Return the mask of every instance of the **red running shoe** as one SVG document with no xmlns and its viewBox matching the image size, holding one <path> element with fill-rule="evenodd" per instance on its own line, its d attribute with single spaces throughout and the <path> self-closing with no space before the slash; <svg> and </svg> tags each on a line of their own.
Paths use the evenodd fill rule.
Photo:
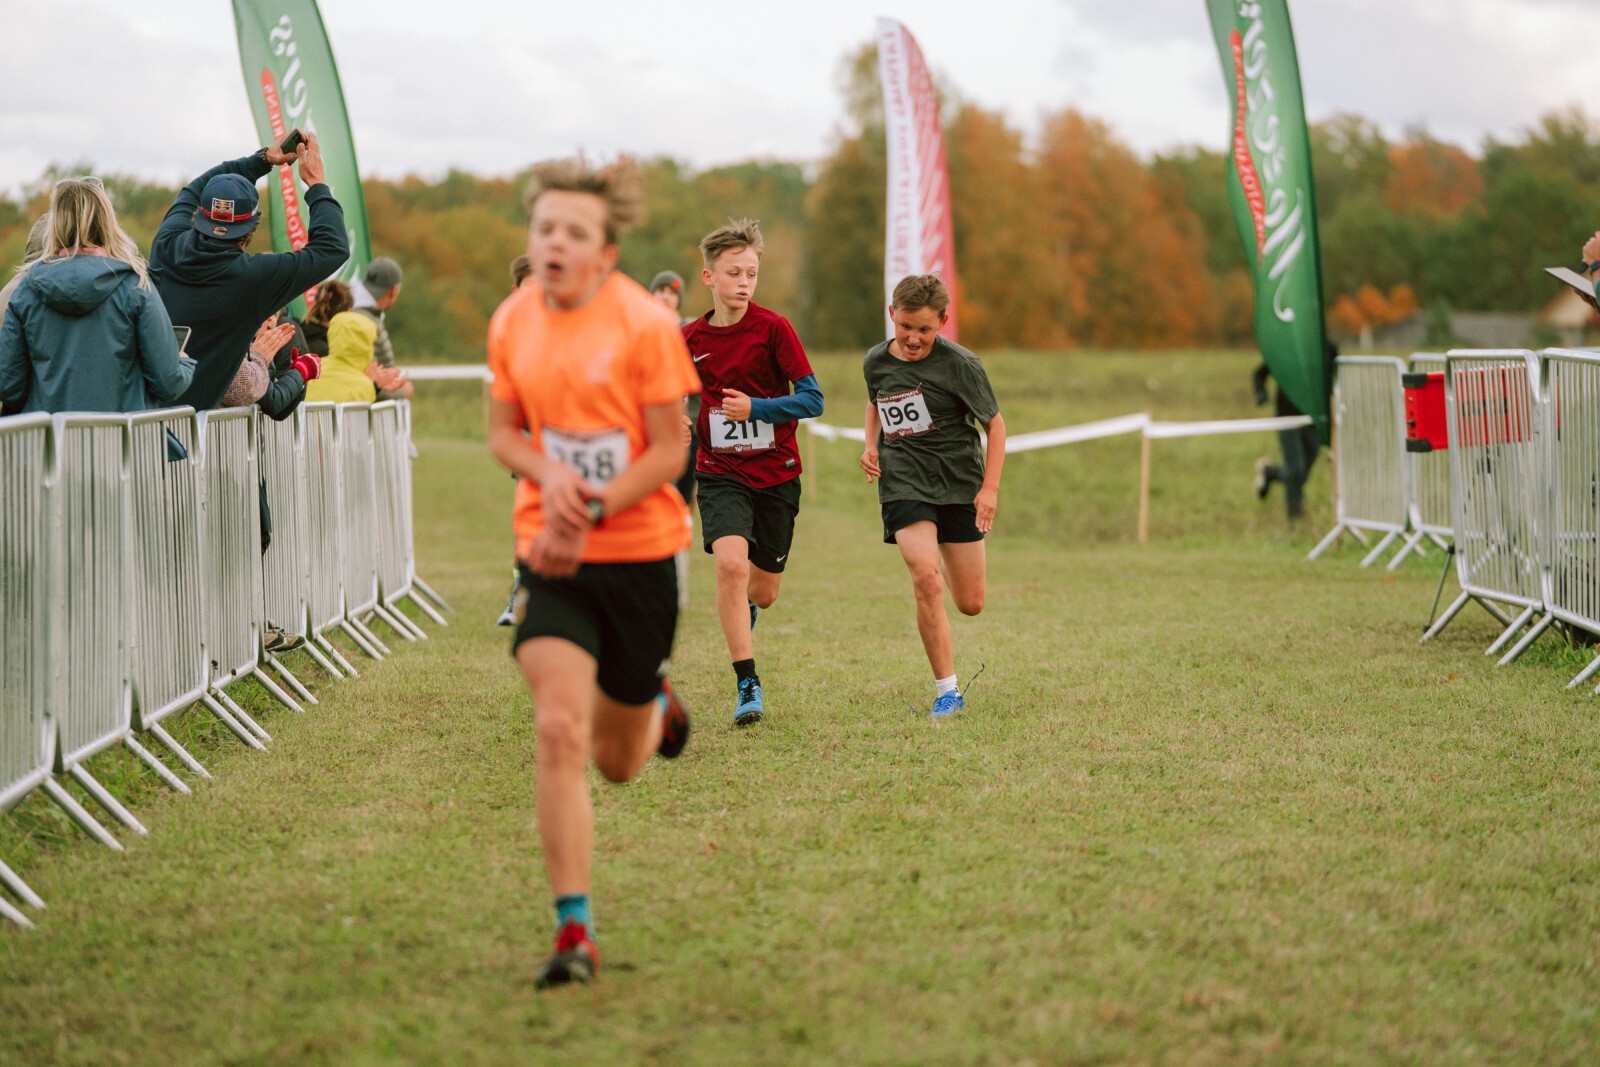
<svg viewBox="0 0 1600 1067">
<path fill-rule="evenodd" d="M 587 984 L 596 976 L 599 967 L 597 946 L 590 938 L 585 924 L 569 918 L 558 933 L 552 955 L 541 965 L 536 975 L 536 988 L 542 989 L 574 982 Z"/>
<path fill-rule="evenodd" d="M 690 717 L 688 708 L 675 692 L 667 679 L 662 679 L 663 722 L 661 739 L 658 746 L 658 753 L 662 758 L 674 759 L 683 751 L 690 733 Z"/>
</svg>

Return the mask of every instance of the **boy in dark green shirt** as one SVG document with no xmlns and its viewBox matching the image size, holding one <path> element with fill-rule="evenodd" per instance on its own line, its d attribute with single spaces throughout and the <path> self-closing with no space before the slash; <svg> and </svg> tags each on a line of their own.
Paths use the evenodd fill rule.
<svg viewBox="0 0 1600 1067">
<path fill-rule="evenodd" d="M 866 447 L 859 464 L 870 479 L 878 479 L 885 543 L 897 544 L 911 573 L 917 604 L 918 628 L 937 683 L 932 715 L 943 718 L 965 707 L 957 686 L 951 629 L 943 607 L 946 576 L 959 611 L 970 616 L 982 611 L 986 590 L 986 564 L 983 537 L 992 528 L 1004 459 L 1005 425 L 982 363 L 973 353 L 937 335 L 945 320 L 950 297 L 943 283 L 934 275 L 909 276 L 896 285 L 890 310 L 896 337 L 869 350 L 862 366 L 869 394 L 865 421 Z M 988 435 L 986 453 L 977 428 L 980 423 Z"/>
</svg>

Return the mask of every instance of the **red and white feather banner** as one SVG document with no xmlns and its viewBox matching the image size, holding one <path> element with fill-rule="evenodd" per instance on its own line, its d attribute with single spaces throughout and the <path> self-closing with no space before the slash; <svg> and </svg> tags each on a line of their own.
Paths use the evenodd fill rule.
<svg viewBox="0 0 1600 1067">
<path fill-rule="evenodd" d="M 885 251 L 886 298 L 900 279 L 913 274 L 937 274 L 955 296 L 957 285 L 951 201 L 938 96 L 929 70 L 914 36 L 898 21 L 884 18 L 878 22 L 879 67 L 883 91 L 888 153 L 887 228 Z M 956 307 L 953 302 L 941 334 L 953 341 L 958 340 Z"/>
</svg>

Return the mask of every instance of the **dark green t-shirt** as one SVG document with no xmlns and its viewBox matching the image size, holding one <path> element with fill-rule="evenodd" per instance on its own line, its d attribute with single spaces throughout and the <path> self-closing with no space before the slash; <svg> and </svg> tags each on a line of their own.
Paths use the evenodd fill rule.
<svg viewBox="0 0 1600 1067">
<path fill-rule="evenodd" d="M 881 427 L 879 442 L 881 476 L 879 487 L 880 502 L 915 500 L 933 504 L 972 503 L 982 484 L 985 470 L 984 455 L 977 423 L 988 424 L 1000 411 L 983 365 L 975 354 L 939 336 L 927 356 L 913 363 L 891 355 L 888 340 L 868 351 L 863 366 L 869 401 L 877 405 Z"/>
</svg>

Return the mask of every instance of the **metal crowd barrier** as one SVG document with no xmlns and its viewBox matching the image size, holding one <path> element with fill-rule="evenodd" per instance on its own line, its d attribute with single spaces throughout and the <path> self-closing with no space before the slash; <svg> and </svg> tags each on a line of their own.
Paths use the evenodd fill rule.
<svg viewBox="0 0 1600 1067">
<path fill-rule="evenodd" d="M 338 626 L 344 615 L 341 589 L 343 536 L 339 454 L 336 430 L 336 405 L 331 402 L 302 403 L 295 414 L 300 426 L 305 491 L 303 516 L 307 570 L 306 584 L 309 634 L 308 647 L 318 648 L 325 658 L 321 665 L 337 674 L 358 675 L 357 671 L 327 639 L 326 632 Z"/>
<path fill-rule="evenodd" d="M 426 633 L 398 609 L 397 601 L 407 597 L 420 604 L 410 585 L 413 572 L 409 457 L 404 408 L 394 400 L 374 404 L 371 410 L 375 486 L 378 601 L 375 611 L 389 626 L 411 640 L 426 639 Z"/>
<path fill-rule="evenodd" d="M 272 737 L 226 693 L 226 687 L 241 677 L 253 676 L 287 707 L 300 712 L 301 708 L 260 670 L 259 659 L 262 638 L 255 605 L 260 601 L 260 482 L 256 467 L 255 408 L 232 408 L 199 414 L 202 455 L 202 593 L 206 656 L 209 668 L 208 685 L 201 701 L 247 745 L 260 749 Z"/>
<path fill-rule="evenodd" d="M 163 719 L 197 702 L 206 689 L 199 530 L 198 426 L 192 408 L 146 412 L 128 418 L 130 438 L 130 501 L 133 558 L 133 623 L 130 646 L 135 729 L 151 734 L 196 774 L 209 777 L 203 766 L 160 726 Z M 176 791 L 189 793 L 185 783 L 130 736 L 124 743 Z"/>
<path fill-rule="evenodd" d="M 54 777 L 68 775 L 118 821 L 140 834 L 147 830 L 82 765 L 95 754 L 121 742 L 177 791 L 190 792 L 182 780 L 135 739 L 134 731 L 154 737 L 198 776 L 208 773 L 161 725 L 164 719 L 198 701 L 256 749 L 270 737 L 224 691 L 231 682 L 250 674 L 288 708 L 300 707 L 261 670 L 270 664 L 307 700 L 315 700 L 261 644 L 266 620 L 288 633 L 311 636 L 303 647 L 337 677 L 356 672 L 322 632 L 342 625 L 359 644 L 386 649 L 364 624 L 375 613 L 407 637 L 425 634 L 394 605 L 407 595 L 432 617 L 437 614 L 411 591 L 415 578 L 411 515 L 409 406 L 402 402 L 382 408 L 376 441 L 368 406 L 302 405 L 291 422 L 272 423 L 248 408 L 196 414 L 188 407 L 135 414 L 43 414 L 0 419 L 0 612 L 0 813 L 38 788 L 89 834 L 114 850 L 123 847 Z M 45 904 L 2 862 L 0 883 L 33 908 Z M 8 900 L 0 896 L 0 915 L 26 926 L 32 922 Z M 263 552 L 262 501 L 267 503 L 273 547 Z"/>
<path fill-rule="evenodd" d="M 55 772 L 70 775 L 117 820 L 137 833 L 147 832 L 140 822 L 87 772 L 82 762 L 127 738 L 131 731 L 131 688 L 128 633 L 132 614 L 131 548 L 128 482 L 129 430 L 126 416 L 111 414 L 59 414 L 52 417 L 55 552 L 50 638 L 54 664 L 50 700 L 57 737 Z M 90 835 L 115 850 L 122 847 L 54 778 L 46 778 L 39 787 Z"/>
<path fill-rule="evenodd" d="M 1553 620 L 1543 604 L 1540 529 L 1546 500 L 1540 424 L 1539 357 L 1529 350 L 1453 350 L 1447 354 L 1446 398 L 1456 570 L 1461 593 L 1424 635 L 1424 642 L 1442 630 L 1469 601 L 1476 600 L 1505 626 L 1485 654 L 1497 654 L 1537 614 L 1543 617 L 1500 661 L 1503 665 L 1517 658 Z M 1523 609 L 1513 620 L 1497 604 L 1513 605 Z"/>
<path fill-rule="evenodd" d="M 1424 538 L 1434 542 L 1439 548 L 1447 550 L 1453 534 L 1450 510 L 1450 469 L 1447 449 L 1422 453 L 1407 452 L 1406 457 L 1410 470 L 1411 497 L 1409 513 L 1411 531 L 1406 537 L 1405 547 L 1390 561 L 1388 568 L 1393 571 L 1410 551 L 1421 551 Z M 1418 353 L 1410 355 L 1410 370 L 1414 373 L 1439 373 L 1445 370 L 1446 356 L 1442 353 Z"/>
<path fill-rule="evenodd" d="M 1542 596 L 1549 613 L 1572 630 L 1600 634 L 1600 352 L 1552 349 L 1541 353 L 1541 392 L 1544 400 L 1543 457 L 1547 471 L 1546 518 L 1542 550 Z M 1599 654 L 1567 686 L 1568 690 L 1589 680 L 1600 667 Z"/>
<path fill-rule="evenodd" d="M 55 734 L 49 702 L 51 666 L 47 643 L 36 638 L 52 626 L 50 567 L 54 550 L 50 517 L 53 455 L 50 416 L 42 413 L 0 420 L 0 521 L 0 641 L 0 813 L 8 810 L 49 778 L 54 761 Z M 0 861 L 0 881 L 32 907 L 43 907 L 43 901 L 8 867 Z M 23 913 L 0 896 L 0 914 L 26 927 L 33 924 Z"/>
<path fill-rule="evenodd" d="M 1337 358 L 1334 397 L 1334 448 L 1337 467 L 1336 525 L 1307 556 L 1314 560 L 1346 531 L 1367 545 L 1366 531 L 1384 535 L 1361 563 L 1364 568 L 1380 557 L 1396 539 L 1405 535 L 1409 518 L 1410 474 L 1405 452 L 1404 397 L 1401 380 L 1406 364 L 1394 357 L 1361 356 Z"/>
<path fill-rule="evenodd" d="M 376 495 L 374 481 L 374 462 L 370 407 L 368 403 L 342 403 L 337 405 L 336 420 L 341 473 L 340 498 L 341 523 L 344 528 L 342 570 L 343 616 L 339 625 L 365 653 L 378 661 L 392 652 L 364 623 L 363 619 L 373 613 L 378 604 Z"/>
</svg>

